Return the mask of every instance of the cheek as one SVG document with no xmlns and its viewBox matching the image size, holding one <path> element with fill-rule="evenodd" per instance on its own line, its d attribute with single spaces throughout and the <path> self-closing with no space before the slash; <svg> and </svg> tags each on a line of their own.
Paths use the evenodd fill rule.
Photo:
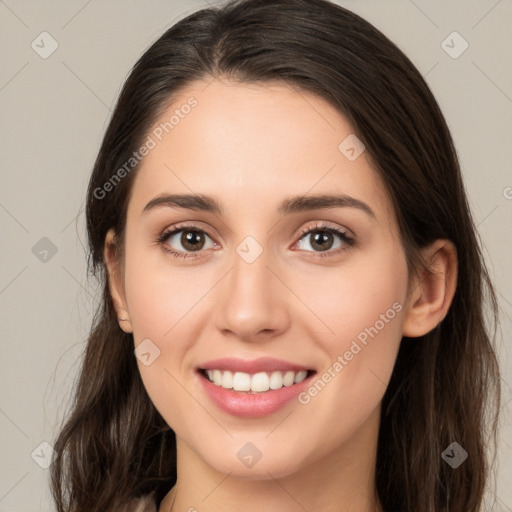
<svg viewBox="0 0 512 512">
<path fill-rule="evenodd" d="M 204 323 L 205 307 L 208 307 L 208 292 L 213 286 L 217 277 L 205 270 L 177 268 L 157 251 L 142 250 L 135 243 L 127 250 L 125 262 L 125 288 L 129 311 L 132 322 L 135 348 L 144 342 L 149 349 L 152 361 L 148 366 L 139 361 L 138 366 L 145 387 L 153 403 L 168 422 L 180 424 L 190 413 L 190 396 L 184 390 L 187 385 L 186 379 L 190 378 L 187 367 L 187 356 Z M 170 396 L 174 405 L 170 408 Z"/>
<path fill-rule="evenodd" d="M 133 328 L 134 348 L 145 343 L 151 359 L 147 366 L 139 358 L 138 365 L 143 384 L 154 406 L 179 435 L 186 436 L 186 425 L 191 414 L 200 414 L 199 410 L 194 409 L 195 402 L 185 390 L 188 386 L 181 373 L 183 364 L 197 325 L 197 308 L 201 298 L 206 292 L 200 278 L 194 277 L 193 273 L 176 271 L 161 255 L 157 257 L 152 253 L 138 249 L 135 245 L 127 253 L 125 264 L 125 287 L 128 306 Z"/>
<path fill-rule="evenodd" d="M 314 320 L 315 328 L 310 330 L 311 339 L 316 339 L 326 357 L 325 365 L 304 397 L 304 403 L 309 401 L 320 415 L 327 411 L 335 416 L 350 429 L 349 422 L 354 430 L 378 404 L 386 390 L 402 337 L 402 318 L 404 310 L 407 285 L 407 267 L 404 255 L 397 247 L 390 246 L 378 251 L 369 252 L 349 264 L 329 271 L 330 275 L 320 274 L 310 277 L 310 289 L 315 290 L 307 296 L 308 304 L 314 312 L 318 312 L 323 325 L 321 338 L 318 337 L 318 320 Z"/>
<path fill-rule="evenodd" d="M 204 294 L 208 291 L 208 285 L 203 278 L 204 273 L 193 268 L 185 269 L 173 269 L 172 264 L 159 250 L 144 250 L 134 247 L 127 251 L 125 266 L 125 289 L 136 342 L 143 338 L 154 338 L 156 343 L 161 343 L 193 320 L 196 307 Z"/>
<path fill-rule="evenodd" d="M 310 318 L 318 334 L 318 325 L 325 334 L 322 342 L 327 351 L 333 356 L 344 352 L 350 348 L 352 340 L 359 339 L 363 344 L 366 338 L 371 339 L 371 333 L 376 337 L 375 327 L 382 338 L 395 339 L 401 335 L 401 312 L 405 306 L 404 302 L 407 286 L 407 268 L 405 256 L 398 246 L 381 244 L 379 249 L 356 252 L 338 267 L 313 269 L 306 278 L 301 278 L 301 292 L 308 306 L 316 315 Z"/>
</svg>

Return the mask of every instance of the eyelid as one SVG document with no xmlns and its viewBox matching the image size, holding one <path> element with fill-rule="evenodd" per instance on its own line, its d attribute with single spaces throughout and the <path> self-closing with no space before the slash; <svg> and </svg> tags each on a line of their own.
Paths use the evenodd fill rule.
<svg viewBox="0 0 512 512">
<path fill-rule="evenodd" d="M 176 234 L 176 232 L 190 230 L 195 230 L 203 232 L 208 235 L 213 241 L 215 237 L 213 237 L 208 228 L 204 227 L 201 222 L 191 221 L 178 222 L 179 223 L 168 226 L 162 230 L 160 236 L 164 236 L 169 237 L 171 233 Z"/>
<path fill-rule="evenodd" d="M 158 235 L 157 240 L 161 243 L 165 242 L 168 238 L 175 235 L 179 232 L 184 231 L 197 231 L 201 232 L 205 234 L 211 239 L 215 246 L 219 246 L 215 239 L 215 237 L 210 234 L 208 229 L 199 224 L 194 221 L 184 221 L 167 227 L 162 230 L 160 235 Z M 204 252 L 203 250 L 197 252 Z"/>
<path fill-rule="evenodd" d="M 300 228 L 294 237 L 303 237 L 304 235 L 316 230 L 325 230 L 332 229 L 341 232 L 345 234 L 350 238 L 355 239 L 356 235 L 352 231 L 347 228 L 328 221 L 314 221 L 314 224 L 310 224 Z"/>
</svg>

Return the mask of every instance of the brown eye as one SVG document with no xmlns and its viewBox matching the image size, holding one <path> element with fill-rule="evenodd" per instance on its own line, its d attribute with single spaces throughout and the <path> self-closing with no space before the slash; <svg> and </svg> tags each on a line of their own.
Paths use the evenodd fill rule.
<svg viewBox="0 0 512 512">
<path fill-rule="evenodd" d="M 180 242 L 185 250 L 194 251 L 202 249 L 205 243 L 204 233 L 196 231 L 188 230 L 183 230 L 180 238 Z"/>
<path fill-rule="evenodd" d="M 306 249 L 308 244 L 304 241 L 309 238 L 309 246 L 313 249 L 309 252 L 320 253 L 318 256 L 328 256 L 335 255 L 350 248 L 356 244 L 355 239 L 351 237 L 343 230 L 330 226 L 319 225 L 302 231 L 299 243 L 300 249 Z M 340 241 L 336 246 L 336 238 Z"/>
<path fill-rule="evenodd" d="M 207 248 L 206 244 L 209 238 L 212 247 L 216 246 L 215 242 L 202 230 L 194 226 L 178 226 L 167 230 L 159 236 L 158 241 L 164 250 L 176 257 L 196 257 L 196 255 L 190 253 L 198 253 Z"/>
<path fill-rule="evenodd" d="M 312 247 L 321 251 L 328 250 L 331 248 L 334 242 L 334 237 L 332 233 L 326 232 L 317 232 L 310 238 Z"/>
</svg>

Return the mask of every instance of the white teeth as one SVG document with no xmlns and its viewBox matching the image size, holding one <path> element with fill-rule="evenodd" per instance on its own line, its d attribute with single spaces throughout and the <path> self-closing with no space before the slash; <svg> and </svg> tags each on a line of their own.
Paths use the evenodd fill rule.
<svg viewBox="0 0 512 512">
<path fill-rule="evenodd" d="M 242 391 L 246 392 L 251 391 L 256 393 L 265 392 L 271 389 L 279 389 L 284 386 L 286 387 L 303 381 L 307 376 L 307 371 L 303 370 L 298 372 L 288 371 L 285 372 L 275 371 L 270 374 L 264 372 L 260 372 L 252 375 L 242 372 L 223 371 L 216 369 L 206 371 L 209 379 L 213 383 L 226 389 L 232 389 L 235 391 Z"/>
<path fill-rule="evenodd" d="M 269 390 L 270 384 L 270 380 L 268 375 L 263 372 L 259 372 L 261 373 L 254 374 L 251 379 L 251 390 L 254 392 L 264 392 Z"/>
<path fill-rule="evenodd" d="M 228 389 L 233 387 L 233 374 L 229 371 L 224 371 L 222 375 L 221 387 L 228 388 Z"/>
<path fill-rule="evenodd" d="M 298 383 L 304 381 L 307 376 L 307 371 L 304 370 L 299 372 L 295 375 L 294 383 Z"/>
<path fill-rule="evenodd" d="M 222 372 L 218 370 L 213 370 L 213 381 L 215 385 L 220 386 L 221 386 L 222 380 Z"/>
<path fill-rule="evenodd" d="M 281 372 L 276 371 L 272 373 L 270 377 L 270 381 L 269 385 L 270 389 L 278 389 L 282 387 L 283 387 L 283 380 Z"/>
<path fill-rule="evenodd" d="M 283 384 L 284 386 L 288 386 L 293 385 L 294 381 L 295 373 L 291 371 L 287 371 L 289 372 L 286 372 L 283 378 Z"/>
<path fill-rule="evenodd" d="M 249 374 L 240 372 L 235 372 L 233 379 L 232 386 L 226 389 L 230 389 L 232 388 L 236 391 L 251 391 L 251 377 Z"/>
</svg>

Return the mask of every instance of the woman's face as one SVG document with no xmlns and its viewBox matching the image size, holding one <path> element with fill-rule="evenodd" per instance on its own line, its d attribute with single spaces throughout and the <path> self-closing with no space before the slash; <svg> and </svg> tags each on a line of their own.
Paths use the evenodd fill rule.
<svg viewBox="0 0 512 512">
<path fill-rule="evenodd" d="M 181 453 L 193 453 L 199 463 L 231 476 L 254 478 L 282 477 L 331 458 L 341 464 L 375 448 L 381 401 L 393 369 L 402 334 L 408 283 L 407 266 L 390 200 L 346 119 L 326 101 L 309 92 L 295 90 L 284 84 L 237 84 L 215 80 L 211 83 L 197 82 L 182 92 L 151 130 L 133 187 L 127 214 L 123 292 L 136 347 L 140 372 L 151 400 L 177 436 Z M 229 390 L 208 381 L 201 369 L 224 370 L 231 367 L 237 386 L 251 385 L 277 388 L 255 393 Z M 199 195 L 208 201 L 179 200 L 180 206 L 161 198 L 172 195 Z M 228 372 L 209 372 L 229 388 L 232 383 Z M 247 366 L 241 364 L 261 358 L 279 360 Z M 330 203 L 319 196 L 346 197 Z M 238 358 L 225 366 L 217 359 Z M 182 231 L 166 236 L 177 225 Z M 218 204 L 219 212 L 207 207 Z"/>
</svg>

